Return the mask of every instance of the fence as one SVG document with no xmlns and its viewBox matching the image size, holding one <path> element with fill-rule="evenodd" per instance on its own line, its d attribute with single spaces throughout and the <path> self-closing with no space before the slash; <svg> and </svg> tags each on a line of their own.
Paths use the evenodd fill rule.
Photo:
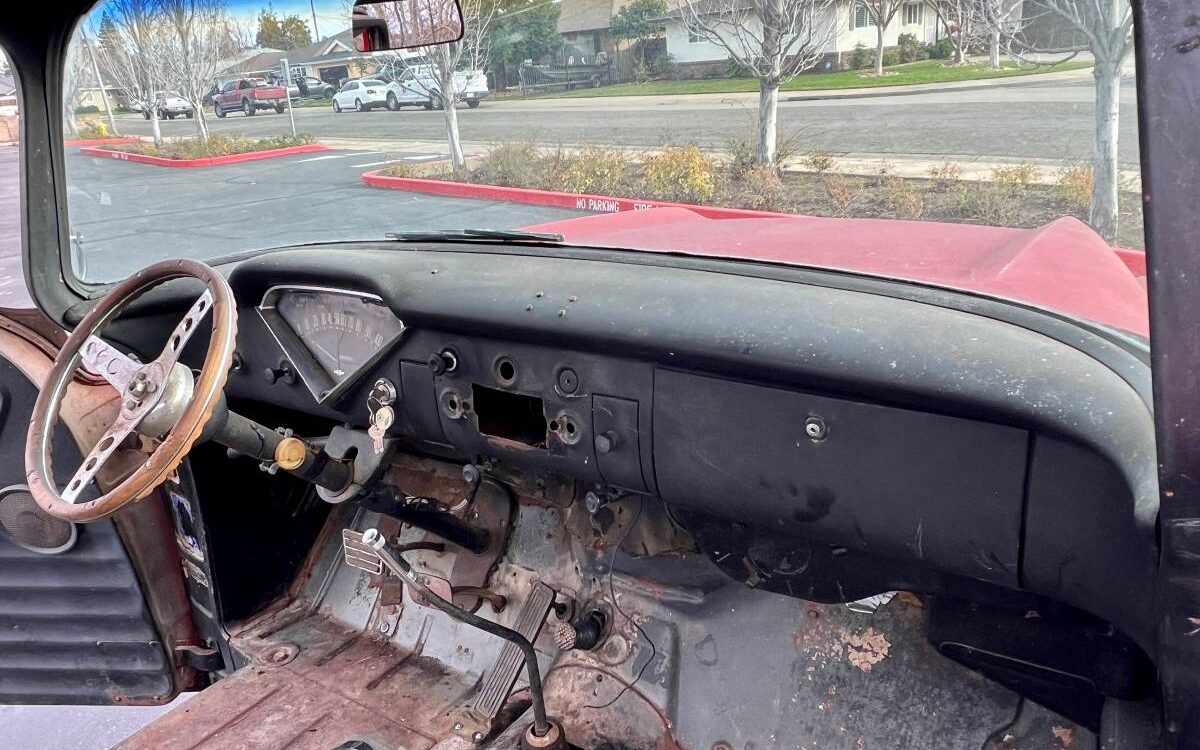
<svg viewBox="0 0 1200 750">
<path fill-rule="evenodd" d="M 19 116 L 0 116 L 0 143 L 13 143 L 19 140 Z"/>
</svg>

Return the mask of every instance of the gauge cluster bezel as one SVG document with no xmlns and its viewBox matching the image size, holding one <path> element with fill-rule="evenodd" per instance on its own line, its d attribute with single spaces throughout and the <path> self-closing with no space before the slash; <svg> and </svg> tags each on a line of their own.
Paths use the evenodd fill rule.
<svg viewBox="0 0 1200 750">
<path fill-rule="evenodd" d="M 291 363 L 317 404 L 334 403 L 396 346 L 407 330 L 405 323 L 391 311 L 379 295 L 349 289 L 311 285 L 285 284 L 270 287 L 264 294 L 256 310 L 266 327 Z M 356 298 L 384 308 L 399 323 L 399 331 L 354 370 L 336 382 L 323 368 L 303 339 L 283 317 L 278 308 L 278 301 L 288 292 L 312 293 Z"/>
</svg>

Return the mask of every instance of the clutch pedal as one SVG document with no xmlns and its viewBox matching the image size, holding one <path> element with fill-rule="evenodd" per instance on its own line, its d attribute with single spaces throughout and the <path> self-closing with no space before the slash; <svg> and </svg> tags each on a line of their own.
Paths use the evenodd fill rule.
<svg viewBox="0 0 1200 750">
<path fill-rule="evenodd" d="M 455 733 L 476 742 L 490 733 L 494 720 L 508 697 L 524 664 L 524 659 L 520 648 L 510 642 L 505 644 L 497 660 L 482 679 L 479 690 L 456 713 L 453 726 Z M 532 643 L 537 637 L 546 619 L 555 598 L 555 592 L 545 584 L 539 581 L 534 584 L 512 628 Z"/>
</svg>

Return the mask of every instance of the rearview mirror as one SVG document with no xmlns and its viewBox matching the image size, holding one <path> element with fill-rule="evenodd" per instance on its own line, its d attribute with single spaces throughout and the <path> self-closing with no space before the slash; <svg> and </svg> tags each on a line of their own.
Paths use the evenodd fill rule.
<svg viewBox="0 0 1200 750">
<path fill-rule="evenodd" d="M 352 15 L 352 28 L 356 46 L 359 51 L 366 52 L 415 48 L 457 41 L 463 37 L 464 27 L 462 12 L 458 0 L 356 0 Z"/>
</svg>

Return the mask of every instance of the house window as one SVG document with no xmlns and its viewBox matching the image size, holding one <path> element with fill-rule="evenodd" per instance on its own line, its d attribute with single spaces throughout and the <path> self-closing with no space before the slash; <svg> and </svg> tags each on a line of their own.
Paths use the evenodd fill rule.
<svg viewBox="0 0 1200 750">
<path fill-rule="evenodd" d="M 688 43 L 693 44 L 704 43 L 708 41 L 704 36 L 697 31 L 691 28 L 687 28 Z"/>
<path fill-rule="evenodd" d="M 865 5 L 858 4 L 854 6 L 853 28 L 858 29 L 876 26 Z"/>
<path fill-rule="evenodd" d="M 921 25 L 923 21 L 923 4 L 914 2 L 905 5 L 905 25 Z"/>
</svg>

